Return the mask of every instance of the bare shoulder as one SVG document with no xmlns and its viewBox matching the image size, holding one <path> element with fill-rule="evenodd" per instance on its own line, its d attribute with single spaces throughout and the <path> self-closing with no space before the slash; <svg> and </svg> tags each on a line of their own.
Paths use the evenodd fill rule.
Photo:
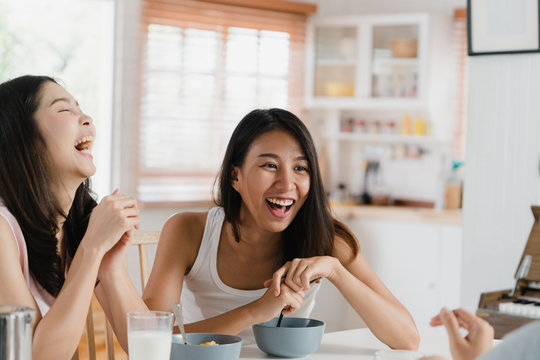
<svg viewBox="0 0 540 360">
<path fill-rule="evenodd" d="M 162 236 L 184 239 L 190 239 L 195 237 L 202 236 L 206 222 L 208 212 L 180 212 L 170 217 L 165 224 L 162 230 Z"/>
<path fill-rule="evenodd" d="M 351 246 L 345 239 L 338 235 L 336 235 L 334 239 L 334 245 L 332 255 L 340 260 L 343 265 L 348 264 L 355 260 L 355 259 L 360 253 L 355 256 L 353 250 Z"/>
<path fill-rule="evenodd" d="M 208 212 L 180 212 L 168 219 L 161 232 L 159 243 L 160 247 L 168 254 L 184 254 L 185 264 L 188 268 L 195 261 L 202 240 Z"/>
<path fill-rule="evenodd" d="M 27 285 L 20 262 L 19 248 L 12 229 L 8 221 L 2 216 L 0 216 L 0 247 L 3 249 L 0 252 L 0 282 L 2 285 L 0 288 L 0 303 L 13 303 L 28 306 L 37 310 L 37 312 L 34 324 L 42 317 Z"/>
<path fill-rule="evenodd" d="M 18 249 L 13 231 L 10 225 L 6 219 L 2 216 L 0 216 L 0 245 L 2 248 L 2 253 L 11 254 L 18 251 Z"/>
</svg>

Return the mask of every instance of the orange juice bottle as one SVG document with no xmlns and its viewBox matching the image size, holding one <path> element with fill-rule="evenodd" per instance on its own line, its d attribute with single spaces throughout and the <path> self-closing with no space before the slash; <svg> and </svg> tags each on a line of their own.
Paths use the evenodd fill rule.
<svg viewBox="0 0 540 360">
<path fill-rule="evenodd" d="M 409 114 L 405 114 L 402 119 L 401 124 L 401 129 L 400 133 L 403 135 L 410 135 L 411 133 L 411 119 Z"/>
</svg>

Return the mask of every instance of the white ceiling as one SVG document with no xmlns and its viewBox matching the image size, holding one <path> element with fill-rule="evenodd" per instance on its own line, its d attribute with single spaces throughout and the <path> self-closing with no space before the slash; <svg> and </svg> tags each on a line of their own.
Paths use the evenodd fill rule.
<svg viewBox="0 0 540 360">
<path fill-rule="evenodd" d="M 318 8 L 317 15 L 344 15 L 359 14 L 382 13 L 411 12 L 424 12 L 453 13 L 455 8 L 466 8 L 466 0 L 295 0 L 297 1 L 317 4 Z"/>
</svg>

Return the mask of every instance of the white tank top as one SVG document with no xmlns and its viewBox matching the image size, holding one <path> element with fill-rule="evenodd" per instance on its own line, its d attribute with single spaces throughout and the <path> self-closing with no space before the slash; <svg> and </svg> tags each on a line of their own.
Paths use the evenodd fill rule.
<svg viewBox="0 0 540 360">
<path fill-rule="evenodd" d="M 199 251 L 193 267 L 184 279 L 181 299 L 185 323 L 191 323 L 213 317 L 245 305 L 258 299 L 268 290 L 264 288 L 255 290 L 241 290 L 230 287 L 223 283 L 219 277 L 217 270 L 217 252 L 223 223 L 225 217 L 223 208 L 215 207 L 209 211 Z M 320 287 L 320 283 L 316 283 L 306 292 L 301 308 L 290 316 L 299 317 L 309 317 L 315 304 L 315 297 Z M 245 344 L 255 343 L 251 326 L 239 334 Z"/>
</svg>

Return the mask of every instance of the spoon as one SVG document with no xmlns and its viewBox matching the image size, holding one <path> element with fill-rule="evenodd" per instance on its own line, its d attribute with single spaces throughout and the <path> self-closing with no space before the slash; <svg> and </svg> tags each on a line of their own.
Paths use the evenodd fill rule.
<svg viewBox="0 0 540 360">
<path fill-rule="evenodd" d="M 173 303 L 172 306 L 173 312 L 175 316 L 175 323 L 179 328 L 185 345 L 187 345 L 187 339 L 183 323 L 183 319 L 182 308 L 181 304 L 177 303 Z"/>
<path fill-rule="evenodd" d="M 282 319 L 283 319 L 283 312 L 281 312 L 277 323 L 276 327 L 280 327 Z M 317 278 L 316 278 L 310 281 L 310 284 L 317 283 L 319 283 L 321 279 L 321 277 Z M 281 279 L 283 280 L 286 278 Z"/>
<path fill-rule="evenodd" d="M 281 312 L 277 323 L 276 327 L 280 327 L 281 322 L 283 318 L 283 313 Z"/>
</svg>

